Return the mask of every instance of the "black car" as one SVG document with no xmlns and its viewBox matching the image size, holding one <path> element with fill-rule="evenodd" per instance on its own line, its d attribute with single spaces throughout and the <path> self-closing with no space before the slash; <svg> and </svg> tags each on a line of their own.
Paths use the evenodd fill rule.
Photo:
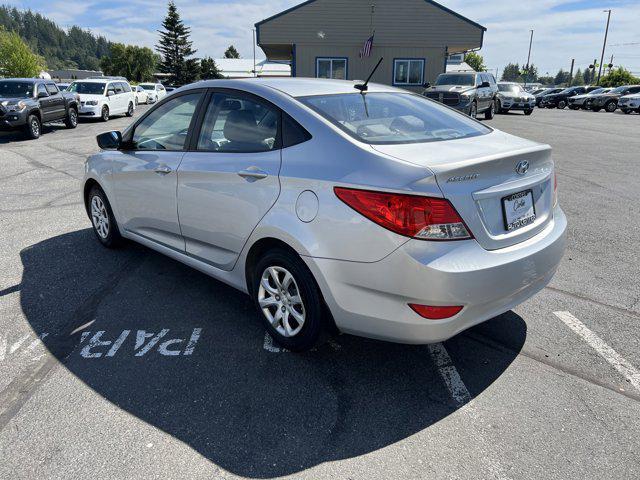
<svg viewBox="0 0 640 480">
<path fill-rule="evenodd" d="M 78 96 L 74 93 L 60 91 L 53 80 L 29 79 L 0 79 L 0 130 L 23 129 L 29 138 L 35 139 L 40 136 L 42 124 L 52 122 L 63 121 L 68 128 L 76 128 L 78 118 Z"/>
<path fill-rule="evenodd" d="M 540 107 L 547 108 L 555 108 L 564 109 L 568 104 L 568 98 L 578 95 L 588 93 L 596 89 L 602 87 L 596 86 L 573 86 L 554 94 L 548 94 L 543 97 L 540 103 Z"/>
<path fill-rule="evenodd" d="M 545 95 L 553 94 L 561 92 L 564 88 L 548 88 L 534 94 L 536 101 L 536 106 L 538 106 L 539 107 L 542 100 Z"/>
<path fill-rule="evenodd" d="M 608 112 L 614 112 L 618 106 L 618 101 L 622 96 L 632 94 L 640 93 L 640 85 L 627 85 L 625 86 L 621 86 L 601 95 L 594 96 L 591 100 L 590 105 L 592 111 L 597 112 L 604 108 Z"/>
</svg>

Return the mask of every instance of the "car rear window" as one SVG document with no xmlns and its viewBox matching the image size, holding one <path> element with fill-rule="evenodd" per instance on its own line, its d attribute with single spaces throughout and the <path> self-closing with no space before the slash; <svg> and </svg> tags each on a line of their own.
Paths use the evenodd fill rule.
<svg viewBox="0 0 640 480">
<path fill-rule="evenodd" d="M 408 93 L 387 93 L 381 92 L 364 94 L 356 93 L 300 97 L 298 100 L 359 141 L 371 144 L 396 144 L 430 142 L 478 136 L 490 133 L 491 129 L 465 115 L 419 95 Z"/>
</svg>

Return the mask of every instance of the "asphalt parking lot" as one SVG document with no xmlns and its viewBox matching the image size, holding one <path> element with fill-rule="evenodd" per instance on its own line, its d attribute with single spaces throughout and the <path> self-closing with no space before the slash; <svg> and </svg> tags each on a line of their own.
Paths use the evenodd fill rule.
<svg viewBox="0 0 640 480">
<path fill-rule="evenodd" d="M 0 133 L 0 469 L 0 479 L 57 478 L 131 479 L 136 478 L 266 478 L 284 476 L 307 479 L 476 478 L 640 478 L 640 414 L 640 197 L 638 163 L 640 116 L 538 109 L 529 117 L 518 113 L 498 116 L 487 124 L 553 146 L 558 175 L 560 202 L 569 219 L 568 250 L 552 284 L 520 307 L 435 346 L 403 346 L 341 335 L 314 351 L 302 355 L 281 351 L 268 341 L 246 296 L 181 264 L 134 244 L 115 252 L 103 249 L 93 235 L 79 195 L 84 158 L 97 150 L 96 133 L 125 127 L 131 119 L 117 118 L 106 124 L 83 121 L 76 130 L 48 126 L 40 140 L 28 141 L 15 134 Z"/>
</svg>

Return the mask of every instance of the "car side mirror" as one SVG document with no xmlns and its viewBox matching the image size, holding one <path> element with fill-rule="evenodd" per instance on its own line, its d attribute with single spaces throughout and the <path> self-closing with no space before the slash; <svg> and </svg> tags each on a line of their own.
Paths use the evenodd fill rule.
<svg viewBox="0 0 640 480">
<path fill-rule="evenodd" d="M 483 81 L 485 82 L 482 82 L 478 88 L 488 88 L 490 87 L 490 83 L 487 81 Z"/>
<path fill-rule="evenodd" d="M 423 88 L 427 89 L 431 87 L 431 84 L 429 82 L 425 82 L 423 85 Z"/>
<path fill-rule="evenodd" d="M 121 146 L 122 142 L 122 135 L 120 131 L 111 131 L 97 135 L 96 139 L 99 147 L 104 150 L 113 150 L 117 149 Z"/>
<path fill-rule="evenodd" d="M 47 93 L 43 92 L 38 92 L 37 97 L 38 98 L 45 98 L 49 96 Z"/>
<path fill-rule="evenodd" d="M 107 93 L 107 97 L 109 97 L 115 95 L 115 90 L 108 90 Z"/>
</svg>

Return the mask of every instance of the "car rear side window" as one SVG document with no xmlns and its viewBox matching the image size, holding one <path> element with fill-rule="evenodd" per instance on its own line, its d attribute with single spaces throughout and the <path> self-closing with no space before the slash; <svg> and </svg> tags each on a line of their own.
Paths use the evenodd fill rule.
<svg viewBox="0 0 640 480">
<path fill-rule="evenodd" d="M 307 141 L 312 138 L 311 134 L 295 120 L 283 111 L 282 116 L 282 140 L 283 148 L 294 146 Z"/>
<path fill-rule="evenodd" d="M 156 108 L 135 127 L 132 138 L 134 148 L 140 150 L 180 150 L 184 149 L 193 117 L 202 93 L 199 92 L 176 97 Z"/>
<path fill-rule="evenodd" d="M 131 92 L 132 90 L 129 84 L 124 82 L 121 83 L 123 84 L 121 84 L 123 88 L 124 92 Z"/>
<path fill-rule="evenodd" d="M 422 96 L 409 93 L 383 92 L 374 92 L 365 94 L 355 93 L 311 96 L 297 98 L 301 102 L 317 112 L 327 120 L 359 141 L 372 144 L 396 144 L 430 142 L 471 137 L 490 133 L 491 129 L 465 115 L 452 110 L 434 101 L 429 100 Z"/>
<path fill-rule="evenodd" d="M 206 112 L 197 145 L 198 150 L 221 152 L 252 153 L 269 151 L 279 148 L 279 134 L 280 112 L 277 108 L 262 102 L 253 97 L 240 94 L 222 93 L 217 93 L 212 96 Z"/>
<path fill-rule="evenodd" d="M 114 85 L 116 93 L 116 94 L 120 94 L 124 92 L 124 88 L 122 83 L 120 82 L 115 82 Z"/>
</svg>

